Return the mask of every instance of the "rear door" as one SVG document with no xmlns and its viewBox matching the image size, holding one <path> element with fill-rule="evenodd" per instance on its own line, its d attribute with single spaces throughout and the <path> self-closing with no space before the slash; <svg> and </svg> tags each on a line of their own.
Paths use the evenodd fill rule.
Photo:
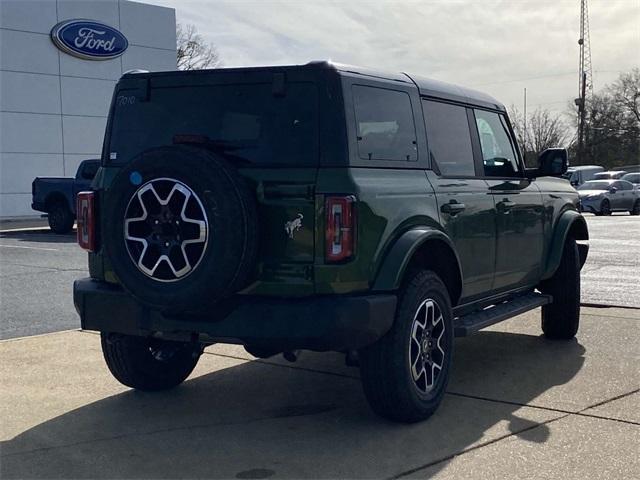
<svg viewBox="0 0 640 480">
<path fill-rule="evenodd" d="M 496 219 L 495 208 L 493 198 L 487 194 L 488 187 L 487 182 L 476 174 L 476 164 L 474 160 L 468 110 L 465 106 L 428 99 L 423 99 L 422 103 L 424 113 L 432 170 L 428 170 L 426 174 L 436 194 L 441 224 L 454 243 L 461 263 L 463 282 L 461 301 L 466 302 L 484 296 L 491 291 L 494 276 Z"/>
<path fill-rule="evenodd" d="M 499 112 L 478 109 L 474 109 L 473 114 L 482 162 L 481 166 L 489 188 L 488 192 L 495 205 L 497 238 L 496 239 L 496 264 L 493 288 L 497 290 L 505 290 L 536 284 L 540 277 L 544 247 L 544 217 L 541 192 L 533 181 L 524 178 L 523 166 L 505 115 Z"/>
</svg>

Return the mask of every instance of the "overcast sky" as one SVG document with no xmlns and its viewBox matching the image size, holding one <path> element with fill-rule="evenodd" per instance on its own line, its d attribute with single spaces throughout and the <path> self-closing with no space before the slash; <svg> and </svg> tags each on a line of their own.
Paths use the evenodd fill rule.
<svg viewBox="0 0 640 480">
<path fill-rule="evenodd" d="M 566 111 L 567 102 L 577 96 L 578 73 L 579 0 L 553 1 L 529 0 L 496 1 L 486 0 L 456 1 L 358 1 L 326 2 L 307 0 L 289 1 L 143 0 L 147 2 L 176 8 L 177 22 L 195 24 L 202 35 L 217 46 L 226 66 L 245 66 L 306 63 L 311 60 L 325 59 L 393 71 L 405 71 L 486 91 L 508 105 L 513 103 L 522 109 L 523 87 L 527 88 L 529 110 L 539 106 L 555 111 Z M 589 0 L 592 60 L 595 91 L 616 79 L 619 73 L 640 66 L 640 0 Z"/>
</svg>

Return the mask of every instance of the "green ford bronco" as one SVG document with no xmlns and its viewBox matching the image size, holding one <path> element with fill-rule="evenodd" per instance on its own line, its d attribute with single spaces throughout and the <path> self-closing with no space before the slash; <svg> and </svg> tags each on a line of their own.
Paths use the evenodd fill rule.
<svg viewBox="0 0 640 480">
<path fill-rule="evenodd" d="M 191 373 L 205 346 L 217 343 L 241 344 L 256 358 L 281 354 L 293 361 L 300 349 L 345 352 L 350 364 L 359 363 L 365 396 L 376 413 L 395 421 L 412 422 L 430 417 L 443 398 L 451 366 L 455 338 L 542 306 L 542 332 L 551 339 L 571 339 L 579 328 L 580 272 L 587 255 L 587 225 L 578 210 L 578 193 L 562 176 L 567 168 L 567 151 L 553 148 L 542 153 L 538 167 L 526 169 L 503 105 L 486 94 L 411 75 L 379 72 L 321 61 L 300 66 L 221 69 L 204 71 L 124 74 L 114 90 L 99 171 L 90 190 L 78 196 L 78 242 L 89 251 L 89 278 L 74 282 L 74 301 L 83 329 L 100 331 L 104 357 L 112 374 L 125 385 L 145 391 L 176 387 Z"/>
</svg>

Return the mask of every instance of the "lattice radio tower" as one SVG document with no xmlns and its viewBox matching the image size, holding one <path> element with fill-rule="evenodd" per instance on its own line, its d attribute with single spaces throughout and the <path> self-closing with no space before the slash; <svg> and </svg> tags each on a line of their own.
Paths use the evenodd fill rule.
<svg viewBox="0 0 640 480">
<path fill-rule="evenodd" d="M 587 0 L 581 0 L 580 31 L 580 36 L 578 42 L 580 51 L 579 66 L 579 88 L 578 92 L 579 96 L 575 102 L 578 107 L 578 162 L 582 163 L 585 157 L 586 113 L 586 100 L 587 96 L 591 96 L 593 92 L 592 71 L 590 41 L 589 29 L 588 6 Z"/>
</svg>

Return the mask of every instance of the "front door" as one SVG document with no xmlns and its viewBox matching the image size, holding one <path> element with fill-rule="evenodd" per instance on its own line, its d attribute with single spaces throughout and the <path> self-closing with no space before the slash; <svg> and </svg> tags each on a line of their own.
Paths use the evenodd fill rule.
<svg viewBox="0 0 640 480">
<path fill-rule="evenodd" d="M 534 286 L 539 280 L 542 268 L 544 241 L 544 215 L 541 194 L 535 183 L 523 177 L 524 170 L 505 115 L 498 112 L 474 109 L 474 114 L 478 137 L 482 154 L 482 166 L 488 186 L 488 192 L 494 203 L 496 214 L 496 241 L 494 290 L 502 291 L 527 286 Z"/>
</svg>

